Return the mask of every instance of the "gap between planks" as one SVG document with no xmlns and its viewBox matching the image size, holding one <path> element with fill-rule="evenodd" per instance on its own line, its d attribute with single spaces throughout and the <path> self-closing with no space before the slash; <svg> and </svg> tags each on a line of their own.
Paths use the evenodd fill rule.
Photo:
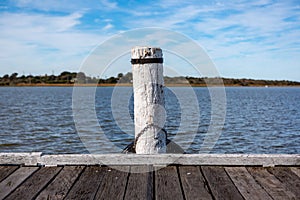
<svg viewBox="0 0 300 200">
<path fill-rule="evenodd" d="M 16 181 L 8 189 L 13 192 L 8 194 L 7 199 L 12 199 L 21 197 L 26 198 L 47 199 L 49 197 L 71 199 L 79 197 L 81 198 L 104 199 L 109 196 L 115 199 L 170 199 L 174 200 L 179 199 L 193 199 L 202 197 L 204 199 L 221 199 L 225 198 L 244 199 L 276 199 L 280 198 L 289 199 L 299 199 L 299 193 L 298 191 L 300 178 L 297 174 L 299 167 L 274 167 L 270 168 L 256 167 L 204 166 L 169 166 L 155 171 L 149 166 L 132 166 L 128 167 L 120 166 L 124 171 L 120 171 L 108 167 L 92 166 L 75 166 L 53 167 L 22 167 L 12 166 L 14 170 L 0 182 L 1 187 L 12 180 Z M 10 166 L 0 167 L 5 172 Z M 23 175 L 22 170 L 28 171 Z M 29 184 L 31 188 L 30 193 L 28 190 Z M 60 191 L 61 186 L 66 187 Z M 140 174 L 133 172 L 145 172 Z M 64 178 L 67 173 L 68 177 Z M 73 168 L 76 172 L 72 172 Z"/>
</svg>

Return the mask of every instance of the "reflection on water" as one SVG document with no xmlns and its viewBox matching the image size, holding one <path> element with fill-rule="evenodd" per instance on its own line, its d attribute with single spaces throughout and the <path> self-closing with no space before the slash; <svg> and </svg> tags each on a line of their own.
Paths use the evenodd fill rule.
<svg viewBox="0 0 300 200">
<path fill-rule="evenodd" d="M 133 118 L 133 105 L 132 88 L 126 87 L 114 91 L 114 87 L 105 87 L 97 88 L 96 95 L 93 99 L 97 118 L 87 117 L 82 118 L 83 127 L 76 131 L 72 109 L 72 87 L 0 87 L 0 152 L 23 152 L 40 151 L 46 154 L 79 153 L 89 153 L 85 146 L 86 144 L 93 153 L 117 153 L 133 140 L 134 135 Z M 211 153 L 300 153 L 300 105 L 300 88 L 226 88 L 227 104 L 226 119 L 222 134 Z M 198 100 L 200 114 L 195 111 L 194 105 L 182 105 L 178 99 L 178 94 L 182 94 L 188 103 L 190 96 L 185 94 L 186 88 L 179 87 L 165 90 L 166 109 L 167 115 L 165 126 L 171 140 L 175 138 L 179 145 L 188 146 L 187 153 L 198 153 L 210 123 L 211 115 L 211 105 L 209 93 L 206 88 L 193 88 Z M 180 130 L 183 108 L 192 125 L 186 126 L 184 130 Z M 116 105 L 117 100 L 112 104 L 111 95 L 116 99 L 128 99 L 124 101 L 119 101 L 120 105 Z M 95 109 L 87 105 L 83 105 L 84 112 Z M 99 135 L 99 124 L 105 135 Z M 192 134 L 194 130 L 198 130 L 194 139 Z M 88 143 L 83 144 L 80 137 L 85 139 Z M 83 94 L 81 98 L 89 98 Z M 113 150 L 112 145 L 118 147 Z M 92 88 L 83 88 L 87 91 Z M 200 122 L 196 123 L 198 118 Z"/>
</svg>

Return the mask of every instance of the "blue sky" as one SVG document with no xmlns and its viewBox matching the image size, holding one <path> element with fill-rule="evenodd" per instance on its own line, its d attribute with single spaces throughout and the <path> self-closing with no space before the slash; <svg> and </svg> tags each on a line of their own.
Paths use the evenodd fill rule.
<svg viewBox="0 0 300 200">
<path fill-rule="evenodd" d="M 179 0 L 135 1 L 129 0 L 125 1 L 93 0 L 1 0 L 0 5 L 0 75 L 9 74 L 16 72 L 20 74 L 58 74 L 65 70 L 72 71 L 78 71 L 82 63 L 92 50 L 104 41 L 116 34 L 133 29 L 148 27 L 159 27 L 181 33 L 194 40 L 205 49 L 209 57 L 213 60 L 220 75 L 224 77 L 286 80 L 293 80 L 300 81 L 300 0 L 237 0 L 229 1 Z M 111 70 L 112 75 L 116 75 L 119 69 Z"/>
</svg>

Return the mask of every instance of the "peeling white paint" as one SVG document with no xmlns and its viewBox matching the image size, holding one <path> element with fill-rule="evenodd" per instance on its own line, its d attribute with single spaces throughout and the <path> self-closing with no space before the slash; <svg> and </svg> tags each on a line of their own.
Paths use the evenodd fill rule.
<svg viewBox="0 0 300 200">
<path fill-rule="evenodd" d="M 165 166 L 170 164 L 187 165 L 196 165 L 239 166 L 295 166 L 300 167 L 300 154 L 165 154 L 147 155 L 125 154 L 71 154 L 49 155 L 44 155 L 40 152 L 35 153 L 0 153 L 0 164 L 5 165 L 17 164 L 20 165 L 33 166 L 39 165 L 46 166 L 69 165 L 108 165 L 112 166 L 121 165 L 148 165 Z M 292 170 L 298 172 L 297 168 Z"/>
<path fill-rule="evenodd" d="M 136 139 L 143 129 L 149 125 L 155 125 L 147 129 L 138 139 L 136 145 L 136 154 L 149 154 L 166 153 L 166 135 L 159 127 L 163 127 L 165 122 L 166 116 L 164 105 L 164 95 L 163 91 L 164 87 L 163 72 L 163 63 L 150 63 L 148 64 L 132 64 L 134 99 L 134 111 L 135 133 Z M 133 47 L 131 53 L 131 58 L 134 59 L 157 58 L 162 58 L 162 51 L 160 48 L 146 47 Z"/>
</svg>

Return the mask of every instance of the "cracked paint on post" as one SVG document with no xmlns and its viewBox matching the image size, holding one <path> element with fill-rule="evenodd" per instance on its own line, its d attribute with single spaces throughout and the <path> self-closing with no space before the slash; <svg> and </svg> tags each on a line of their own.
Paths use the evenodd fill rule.
<svg viewBox="0 0 300 200">
<path fill-rule="evenodd" d="M 164 106 L 164 96 L 163 63 L 147 63 L 145 64 L 132 64 L 133 81 L 134 99 L 134 111 L 135 133 L 135 138 L 140 134 L 136 142 L 136 154 L 149 154 L 166 153 L 166 135 L 161 129 L 164 125 L 166 117 L 166 114 Z M 160 48 L 148 47 L 134 47 L 131 51 L 131 58 L 134 59 L 162 58 L 162 51 Z M 140 133 L 149 125 L 155 125 L 148 127 L 141 135 Z"/>
</svg>

